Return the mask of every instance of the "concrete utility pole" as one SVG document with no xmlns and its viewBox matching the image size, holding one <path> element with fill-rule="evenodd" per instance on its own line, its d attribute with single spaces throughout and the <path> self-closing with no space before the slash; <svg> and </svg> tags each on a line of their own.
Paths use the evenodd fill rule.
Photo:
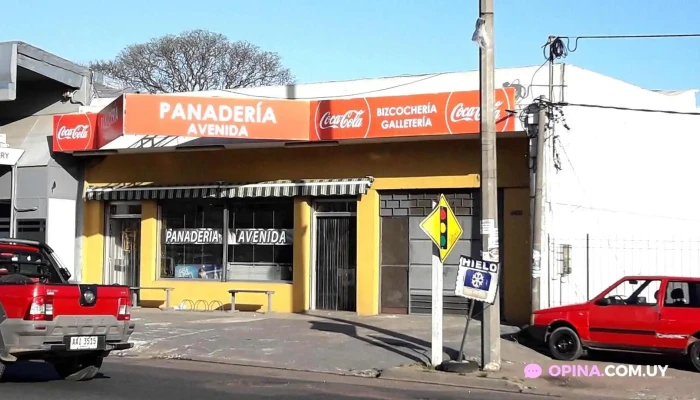
<svg viewBox="0 0 700 400">
<path fill-rule="evenodd" d="M 548 111 L 551 107 L 543 102 L 539 102 L 538 118 L 537 139 L 535 173 L 535 194 L 533 212 L 533 229 L 532 240 L 533 248 L 532 252 L 531 285 L 531 307 L 533 311 L 540 309 L 540 286 L 541 272 L 542 246 L 542 228 L 544 220 L 544 211 L 543 207 L 545 170 L 545 152 L 546 130 L 548 119 Z M 547 101 L 554 102 L 553 96 L 554 92 L 553 78 L 554 70 L 554 55 L 550 47 L 557 36 L 549 36 L 547 44 L 550 50 L 549 59 L 549 73 L 548 96 Z"/>
<path fill-rule="evenodd" d="M 495 46 L 493 0 L 479 0 L 479 11 L 480 17 L 483 21 L 487 40 L 485 46 L 480 48 L 480 108 L 481 112 L 480 125 L 481 153 L 481 216 L 482 258 L 494 262 L 499 262 L 499 251 L 497 173 L 496 125 L 495 116 L 495 82 L 494 51 Z M 499 294 L 497 290 L 494 303 L 486 306 L 483 312 L 482 327 L 482 368 L 486 371 L 499 371 L 501 364 L 500 327 L 500 305 Z"/>
<path fill-rule="evenodd" d="M 533 211 L 534 214 L 532 266 L 531 273 L 531 307 L 533 311 L 540 309 L 540 288 L 541 266 L 542 240 L 543 204 L 543 185 L 545 160 L 544 153 L 545 145 L 544 147 L 546 128 L 546 107 L 543 103 L 539 103 L 536 153 L 535 174 L 535 195 Z"/>
</svg>

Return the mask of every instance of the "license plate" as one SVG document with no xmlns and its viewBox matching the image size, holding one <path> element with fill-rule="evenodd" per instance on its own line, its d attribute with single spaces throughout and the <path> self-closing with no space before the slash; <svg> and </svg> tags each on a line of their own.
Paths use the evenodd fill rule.
<svg viewBox="0 0 700 400">
<path fill-rule="evenodd" d="M 71 337 L 69 344 L 69 350 L 94 350 L 98 348 L 99 343 L 98 336 L 81 336 L 77 337 Z"/>
</svg>

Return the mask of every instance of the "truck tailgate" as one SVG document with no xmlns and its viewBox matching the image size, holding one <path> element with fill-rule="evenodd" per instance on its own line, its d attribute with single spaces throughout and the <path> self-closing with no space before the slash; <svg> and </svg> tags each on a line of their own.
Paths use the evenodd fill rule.
<svg viewBox="0 0 700 400">
<path fill-rule="evenodd" d="M 53 298 L 53 317 L 65 315 L 109 315 L 117 317 L 120 307 L 125 305 L 129 298 L 129 291 L 128 287 L 122 286 L 75 284 L 59 284 L 55 285 L 49 284 L 45 286 L 46 296 Z"/>
</svg>

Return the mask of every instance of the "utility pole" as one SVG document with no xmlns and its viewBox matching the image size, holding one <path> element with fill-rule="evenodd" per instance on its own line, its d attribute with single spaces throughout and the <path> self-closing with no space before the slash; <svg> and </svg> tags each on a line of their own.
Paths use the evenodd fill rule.
<svg viewBox="0 0 700 400">
<path fill-rule="evenodd" d="M 541 272 L 542 246 L 542 229 L 544 218 L 543 200 L 544 196 L 545 162 L 545 154 L 546 128 L 548 120 L 548 114 L 549 104 L 544 102 L 538 102 L 538 119 L 536 156 L 535 171 L 535 195 L 533 211 L 533 218 L 534 222 L 533 227 L 532 241 L 533 245 L 532 253 L 531 280 L 531 305 L 532 311 L 540 310 L 540 288 Z M 554 68 L 554 55 L 551 49 L 551 45 L 557 36 L 549 36 L 547 44 L 550 51 L 548 60 L 549 66 L 548 102 L 554 102 L 553 96 L 554 90 L 553 80 Z"/>
<path fill-rule="evenodd" d="M 486 45 L 480 48 L 480 108 L 481 112 L 480 125 L 481 155 L 481 217 L 482 257 L 486 261 L 499 262 L 499 251 L 497 173 L 497 161 L 495 109 L 494 24 L 494 13 L 493 0 L 479 0 L 479 13 L 482 20 L 486 37 Z M 500 303 L 499 294 L 497 289 L 494 304 L 486 305 L 483 312 L 482 329 L 482 369 L 486 371 L 499 371 L 501 364 L 500 327 Z"/>
<path fill-rule="evenodd" d="M 542 240 L 543 204 L 543 191 L 544 169 L 545 164 L 544 155 L 544 148 L 546 121 L 546 109 L 543 103 L 539 101 L 538 120 L 536 141 L 535 186 L 535 195 L 533 211 L 533 218 L 534 222 L 533 233 L 533 244 L 531 274 L 531 307 L 533 311 L 540 309 L 540 289 L 541 267 Z"/>
</svg>

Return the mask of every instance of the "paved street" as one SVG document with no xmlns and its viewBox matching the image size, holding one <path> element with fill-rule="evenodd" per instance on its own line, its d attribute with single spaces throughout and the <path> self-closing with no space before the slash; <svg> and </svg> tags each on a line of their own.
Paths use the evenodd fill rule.
<svg viewBox="0 0 700 400">
<path fill-rule="evenodd" d="M 524 379 L 523 368 L 528 363 L 538 363 L 544 368 L 557 363 L 544 355 L 511 341 L 502 340 L 503 369 L 498 373 L 489 374 L 488 378 L 429 372 L 417 365 L 427 362 L 430 351 L 430 316 L 390 316 L 362 317 L 340 313 L 325 313 L 316 315 L 201 312 L 165 312 L 140 308 L 132 315 L 138 327 L 132 338 L 136 348 L 114 355 L 128 357 L 153 357 L 210 361 L 221 364 L 282 368 L 292 370 L 368 376 L 375 376 L 381 370 L 381 377 L 403 379 L 409 382 L 430 382 L 459 386 L 517 391 L 523 389 L 538 393 L 563 393 L 583 396 L 595 389 L 597 396 L 649 399 L 693 399 L 698 375 L 675 365 L 670 367 L 666 378 L 614 378 L 596 379 L 580 377 Z M 458 317 L 445 317 L 445 358 L 454 357 L 465 319 Z M 465 353 L 471 358 L 478 358 L 480 343 L 479 322 L 475 321 L 470 327 Z M 589 365 L 596 362 L 601 368 L 610 363 L 637 363 L 638 359 L 626 357 L 621 359 L 579 360 L 576 364 Z M 502 334 L 513 332 L 516 328 L 503 326 Z M 667 360 L 653 360 L 652 364 L 669 364 Z"/>
<path fill-rule="evenodd" d="M 45 363 L 27 363 L 10 368 L 0 390 L 1 398 L 15 398 L 25 400 L 85 400 L 99 398 L 103 400 L 126 400 L 143 399 L 154 400 L 203 399 L 210 400 L 238 398 L 253 399 L 281 398 L 288 399 L 411 399 L 432 400 L 471 399 L 532 400 L 544 398 L 530 395 L 480 391 L 432 385 L 420 385 L 363 378 L 334 376 L 325 374 L 295 372 L 170 360 L 137 360 L 111 359 L 103 366 L 102 373 L 95 380 L 86 382 L 57 381 L 52 368 Z"/>
</svg>

